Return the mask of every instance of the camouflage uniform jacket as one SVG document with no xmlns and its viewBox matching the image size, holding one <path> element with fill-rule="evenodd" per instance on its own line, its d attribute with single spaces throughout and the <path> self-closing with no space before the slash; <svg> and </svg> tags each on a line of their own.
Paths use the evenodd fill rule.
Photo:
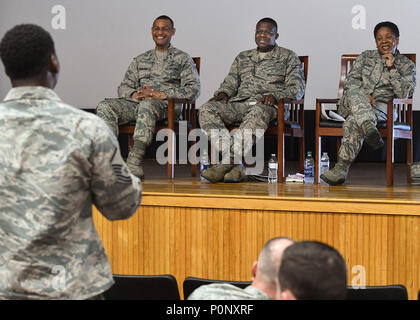
<svg viewBox="0 0 420 320">
<path fill-rule="evenodd" d="M 96 116 L 64 104 L 53 91 L 44 87 L 18 87 L 10 90 L 0 108 L 0 299 L 86 299 L 100 294 L 113 284 L 110 264 L 92 219 L 92 204 L 109 220 L 129 218 L 136 210 L 141 200 L 141 184 L 138 178 L 131 175 L 121 157 L 117 141 L 104 122 Z"/>
<path fill-rule="evenodd" d="M 272 300 L 269 296 L 254 286 L 250 285 L 243 289 L 228 283 L 212 283 L 214 284 L 205 285 L 201 286 L 192 292 L 188 298 L 188 300 Z"/>
<path fill-rule="evenodd" d="M 219 89 L 215 92 L 215 96 L 222 92 L 226 93 L 229 98 L 229 102 L 236 102 L 249 99 L 258 100 L 264 95 L 273 95 L 278 100 L 282 98 L 300 99 L 304 96 L 305 82 L 302 66 L 298 56 L 293 51 L 276 45 L 264 58 L 260 59 L 258 50 L 254 49 L 241 52 L 235 59 L 228 74 L 221 85 Z"/>
<path fill-rule="evenodd" d="M 352 68 L 345 79 L 344 86 L 344 95 L 348 95 L 359 94 L 361 88 L 364 93 L 372 96 L 377 104 L 377 107 L 386 105 L 388 101 L 393 98 L 407 98 L 412 96 L 416 83 L 416 67 L 414 63 L 405 56 L 401 54 L 396 49 L 394 64 L 397 69 L 391 72 L 386 68 L 385 62 L 378 50 L 367 50 L 362 53 L 355 61 Z M 346 118 L 348 115 L 344 108 L 340 108 L 339 112 Z M 341 106 L 346 99 L 341 99 L 339 105 Z"/>
<path fill-rule="evenodd" d="M 199 95 L 200 91 L 200 81 L 196 67 L 191 57 L 186 53 L 174 47 L 169 47 L 167 51 L 166 57 L 161 60 L 157 58 L 154 48 L 136 57 L 130 64 L 123 80 L 118 88 L 118 96 L 121 98 L 131 99 L 131 95 L 136 91 L 141 89 L 145 85 L 157 90 L 165 92 L 168 99 L 172 98 L 192 100 L 196 99 Z"/>
</svg>

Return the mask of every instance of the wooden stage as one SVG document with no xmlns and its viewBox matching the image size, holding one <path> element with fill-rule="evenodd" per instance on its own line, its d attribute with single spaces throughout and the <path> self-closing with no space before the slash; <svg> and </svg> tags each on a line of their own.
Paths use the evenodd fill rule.
<svg viewBox="0 0 420 320">
<path fill-rule="evenodd" d="M 385 175 L 385 164 L 355 164 L 347 183 L 343 186 L 331 187 L 324 185 L 283 184 L 269 184 L 261 182 L 249 182 L 237 184 L 211 184 L 188 176 L 185 172 L 172 182 L 164 178 L 166 171 L 164 167 L 153 167 L 158 174 L 149 177 L 143 184 L 143 196 L 141 207 L 130 220 L 109 222 L 94 209 L 94 220 L 98 231 L 103 240 L 115 274 L 171 274 L 176 277 L 182 297 L 182 281 L 188 276 L 230 280 L 250 280 L 250 269 L 265 241 L 276 236 L 287 236 L 297 240 L 317 240 L 327 243 L 340 251 L 348 264 L 348 285 L 373 285 L 402 284 L 406 286 L 410 299 L 417 299 L 417 293 L 420 288 L 420 187 L 406 185 L 404 167 L 396 169 L 396 186 L 384 187 Z"/>
</svg>

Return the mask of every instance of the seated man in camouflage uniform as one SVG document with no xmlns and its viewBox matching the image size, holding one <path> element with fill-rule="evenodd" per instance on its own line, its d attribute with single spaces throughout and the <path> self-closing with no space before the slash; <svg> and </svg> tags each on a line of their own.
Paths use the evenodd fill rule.
<svg viewBox="0 0 420 320">
<path fill-rule="evenodd" d="M 393 22 L 381 22 L 374 28 L 374 34 L 377 50 L 366 50 L 357 58 L 344 83 L 344 93 L 342 98 L 339 102 L 338 113 L 346 119 L 343 125 L 343 136 L 342 143 L 339 153 L 339 160 L 334 168 L 320 176 L 322 180 L 331 185 L 343 184 L 346 179 L 350 165 L 354 161 L 361 149 L 364 140 L 375 150 L 385 145 L 376 126 L 378 120 L 387 120 L 387 102 L 393 98 L 406 98 L 413 95 L 416 81 L 416 68 L 413 62 L 399 52 L 397 48 L 399 41 L 399 29 Z M 394 119 L 398 116 L 394 114 Z"/>
<path fill-rule="evenodd" d="M 57 82 L 60 67 L 51 36 L 41 27 L 26 24 L 15 27 L 6 33 L 0 44 L 0 57 L 13 86 L 0 106 L 0 288 L 0 299 L 95 299 L 114 284 L 111 267 L 101 240 L 95 229 L 92 217 L 93 204 L 108 220 L 127 219 L 135 213 L 141 199 L 141 184 L 139 179 L 130 173 L 121 156 L 117 140 L 103 121 L 96 116 L 63 103 L 53 90 Z"/>
<path fill-rule="evenodd" d="M 160 16 L 153 22 L 152 37 L 155 43 L 155 49 L 150 50 L 136 57 L 129 66 L 124 78 L 118 89 L 118 99 L 106 99 L 100 102 L 97 107 L 97 115 L 105 121 L 114 133 L 118 137 L 118 125 L 132 121 L 136 121 L 134 136 L 134 143 L 127 159 L 127 163 L 132 173 L 139 177 L 144 178 L 142 163 L 147 146 L 151 143 L 155 129 L 156 121 L 168 118 L 168 99 L 173 98 L 190 100 L 198 98 L 200 87 L 200 83 L 196 67 L 191 57 L 186 53 L 172 46 L 170 42 L 175 31 L 172 19 L 166 16 Z"/>
<path fill-rule="evenodd" d="M 299 58 L 293 51 L 277 46 L 275 41 L 278 39 L 277 24 L 272 18 L 263 18 L 257 23 L 255 34 L 256 49 L 241 52 L 235 59 L 227 76 L 212 98 L 199 109 L 199 121 L 201 127 L 210 138 L 212 130 L 218 130 L 221 137 L 222 147 L 216 146 L 229 161 L 224 161 L 202 172 L 202 176 L 211 182 L 223 181 L 228 182 L 240 182 L 244 176 L 242 167 L 238 164 L 234 167 L 234 159 L 242 157 L 237 155 L 245 155 L 252 147 L 252 140 L 245 144 L 245 148 L 233 142 L 225 126 L 236 122 L 240 122 L 239 134 L 245 137 L 244 133 L 247 129 L 253 132 L 254 140 L 256 129 L 266 130 L 270 122 L 277 118 L 277 102 L 282 98 L 288 98 L 299 99 L 303 97 L 305 84 L 303 70 Z"/>
<path fill-rule="evenodd" d="M 263 247 L 259 255 L 258 260 L 254 262 L 251 270 L 252 278 L 252 284 L 243 289 L 228 283 L 215 283 L 201 286 L 192 292 L 187 300 L 267 300 L 275 298 L 278 290 L 277 280 L 280 264 L 282 259 L 282 255 L 286 248 L 293 244 L 293 240 L 285 237 L 276 237 L 266 242 Z"/>
</svg>

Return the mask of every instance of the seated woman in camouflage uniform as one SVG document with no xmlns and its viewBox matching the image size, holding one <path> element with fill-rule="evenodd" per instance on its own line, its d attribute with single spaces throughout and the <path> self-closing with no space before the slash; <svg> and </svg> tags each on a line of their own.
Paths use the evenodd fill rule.
<svg viewBox="0 0 420 320">
<path fill-rule="evenodd" d="M 396 50 L 399 43 L 399 29 L 393 22 L 381 22 L 374 28 L 374 33 L 377 49 L 364 51 L 356 60 L 344 83 L 344 94 L 339 103 L 338 111 L 346 120 L 343 125 L 343 138 L 341 147 L 339 151 L 339 161 L 333 169 L 321 175 L 321 179 L 331 185 L 343 184 L 346 179 L 350 165 L 354 161 L 361 149 L 364 140 L 374 149 L 378 149 L 385 145 L 376 126 L 378 120 L 387 120 L 387 102 L 393 98 L 406 98 L 413 95 L 416 79 L 416 71 L 414 63 Z"/>
</svg>

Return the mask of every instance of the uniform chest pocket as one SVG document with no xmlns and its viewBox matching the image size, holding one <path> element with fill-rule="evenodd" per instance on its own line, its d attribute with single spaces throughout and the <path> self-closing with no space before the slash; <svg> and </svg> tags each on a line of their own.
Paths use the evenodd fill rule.
<svg viewBox="0 0 420 320">
<path fill-rule="evenodd" d="M 242 67 L 241 65 L 239 72 L 241 79 L 252 77 L 254 73 L 254 67 L 251 65 L 243 65 Z"/>
<path fill-rule="evenodd" d="M 362 75 L 366 77 L 370 76 L 371 75 L 373 71 L 375 66 L 374 65 L 366 64 L 363 67 L 362 71 Z"/>
<path fill-rule="evenodd" d="M 286 70 L 284 69 L 277 69 L 279 70 L 274 69 L 271 69 L 267 70 L 265 77 L 268 83 L 284 83 L 286 78 Z"/>
<path fill-rule="evenodd" d="M 137 68 L 138 78 L 141 79 L 146 79 L 150 78 L 151 68 L 151 66 L 149 65 L 139 65 Z"/>
<path fill-rule="evenodd" d="M 180 76 L 181 70 L 181 66 L 177 63 L 173 61 L 167 61 L 160 66 L 162 74 L 167 77 L 170 78 L 174 77 L 174 76 L 179 78 Z"/>
</svg>

